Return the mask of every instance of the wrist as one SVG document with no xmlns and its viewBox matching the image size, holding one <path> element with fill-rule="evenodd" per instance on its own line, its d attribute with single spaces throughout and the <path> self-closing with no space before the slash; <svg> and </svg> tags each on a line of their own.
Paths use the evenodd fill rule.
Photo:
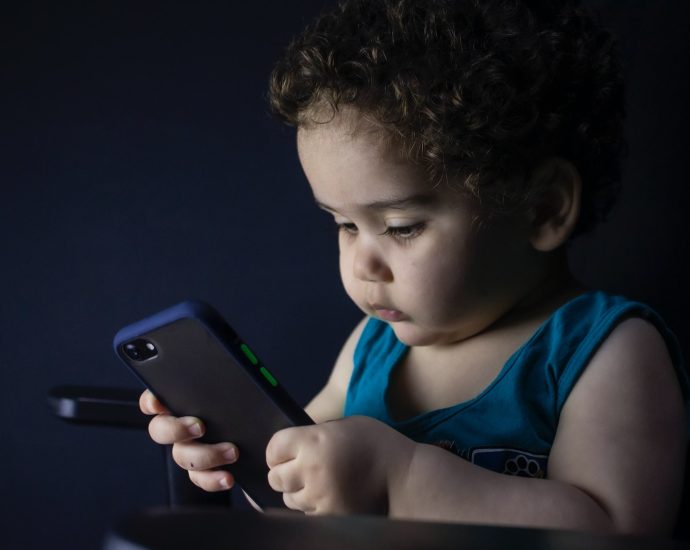
<svg viewBox="0 0 690 550">
<path fill-rule="evenodd" d="M 405 495 L 409 493 L 409 487 L 412 476 L 413 466 L 415 461 L 415 457 L 419 452 L 422 445 L 411 440 L 400 434 L 396 434 L 403 440 L 403 444 L 397 447 L 394 460 L 390 460 L 386 472 L 386 506 L 385 513 L 391 518 L 403 516 L 405 508 L 404 503 L 406 499 Z"/>
</svg>

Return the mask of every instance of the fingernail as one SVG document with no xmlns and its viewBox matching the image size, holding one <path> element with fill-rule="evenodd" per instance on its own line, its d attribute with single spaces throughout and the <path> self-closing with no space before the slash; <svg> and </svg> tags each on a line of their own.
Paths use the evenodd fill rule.
<svg viewBox="0 0 690 550">
<path fill-rule="evenodd" d="M 231 448 L 223 452 L 223 456 L 227 461 L 232 462 L 236 461 L 237 457 L 237 452 L 235 448 L 231 446 Z"/>
<path fill-rule="evenodd" d="M 226 478 L 224 477 L 222 477 L 219 482 L 220 486 L 224 489 L 229 489 L 230 487 Z"/>
<path fill-rule="evenodd" d="M 146 413 L 151 413 L 155 412 L 155 410 L 153 406 L 153 396 L 149 394 L 144 400 L 144 403 L 143 403 L 145 410 Z"/>
<path fill-rule="evenodd" d="M 199 422 L 194 421 L 192 424 L 187 425 L 188 432 L 193 436 L 197 437 L 202 435 L 202 428 Z"/>
</svg>

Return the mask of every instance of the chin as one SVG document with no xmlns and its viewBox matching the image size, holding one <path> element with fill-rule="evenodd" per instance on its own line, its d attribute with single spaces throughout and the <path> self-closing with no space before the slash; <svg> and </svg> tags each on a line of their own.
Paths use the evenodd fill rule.
<svg viewBox="0 0 690 550">
<path fill-rule="evenodd" d="M 389 323 L 397 338 L 406 345 L 418 347 L 436 345 L 443 346 L 456 344 L 474 335 L 476 332 L 458 330 L 450 332 L 431 328 L 424 328 L 410 321 L 403 321 L 396 323 Z"/>
<path fill-rule="evenodd" d="M 403 343 L 409 346 L 427 346 L 440 343 L 442 342 L 441 335 L 435 332 L 422 329 L 407 321 L 401 321 L 403 322 L 389 323 L 397 338 Z"/>
</svg>

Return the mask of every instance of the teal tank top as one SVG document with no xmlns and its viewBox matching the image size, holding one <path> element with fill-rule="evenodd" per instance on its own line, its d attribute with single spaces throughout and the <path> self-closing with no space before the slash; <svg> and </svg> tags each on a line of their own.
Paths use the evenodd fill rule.
<svg viewBox="0 0 690 550">
<path fill-rule="evenodd" d="M 621 321 L 630 316 L 643 318 L 654 324 L 665 340 L 680 381 L 686 405 L 690 394 L 690 387 L 677 340 L 657 313 L 644 304 L 598 291 L 580 295 L 557 309 L 521 347 L 509 358 L 496 378 L 477 397 L 453 406 L 421 414 L 402 421 L 395 421 L 389 413 L 385 397 L 392 371 L 409 348 L 397 339 L 391 327 L 386 323 L 374 318 L 368 320 L 354 352 L 354 367 L 347 392 L 344 416 L 365 415 L 382 421 L 415 441 L 441 446 L 476 464 L 498 472 L 531 477 L 545 477 L 549 453 L 554 440 L 561 410 L 575 384 L 599 346 Z"/>
</svg>

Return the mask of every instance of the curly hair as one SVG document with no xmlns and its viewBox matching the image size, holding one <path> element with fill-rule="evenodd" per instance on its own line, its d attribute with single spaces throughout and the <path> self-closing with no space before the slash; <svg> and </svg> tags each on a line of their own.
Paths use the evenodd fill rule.
<svg viewBox="0 0 690 550">
<path fill-rule="evenodd" d="M 292 41 L 270 75 L 269 100 L 272 112 L 289 125 L 300 127 L 318 123 L 325 106 L 331 110 L 331 119 L 342 108 L 352 108 L 371 119 L 397 142 L 407 158 L 425 168 L 431 181 L 456 180 L 496 213 L 527 206 L 536 191 L 529 175 L 548 157 L 562 157 L 577 166 L 583 182 L 581 215 L 573 236 L 589 230 L 608 214 L 619 188 L 624 109 L 621 70 L 612 36 L 597 25 L 577 0 L 343 0 L 319 17 Z"/>
</svg>

